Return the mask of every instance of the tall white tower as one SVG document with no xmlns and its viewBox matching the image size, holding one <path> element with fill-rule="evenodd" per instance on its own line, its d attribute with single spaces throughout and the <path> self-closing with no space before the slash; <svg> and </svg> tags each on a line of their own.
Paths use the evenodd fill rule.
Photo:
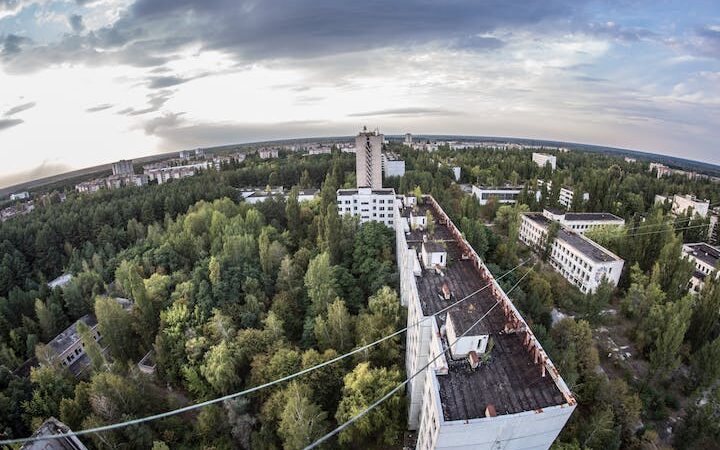
<svg viewBox="0 0 720 450">
<path fill-rule="evenodd" d="M 381 155 L 384 136 L 376 131 L 368 131 L 365 126 L 362 132 L 360 132 L 356 138 L 355 144 L 356 150 L 356 188 L 367 187 L 373 189 L 382 189 L 382 162 Z"/>
</svg>

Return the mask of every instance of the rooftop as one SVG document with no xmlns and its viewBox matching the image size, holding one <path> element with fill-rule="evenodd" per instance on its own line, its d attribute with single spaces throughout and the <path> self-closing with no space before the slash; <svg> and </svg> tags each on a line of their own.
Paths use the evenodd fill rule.
<svg viewBox="0 0 720 450">
<path fill-rule="evenodd" d="M 486 186 L 478 185 L 477 188 L 483 190 L 491 190 L 504 191 L 502 190 L 521 191 L 523 188 L 523 186 Z"/>
<path fill-rule="evenodd" d="M 395 195 L 394 189 L 389 188 L 387 189 L 372 189 L 370 194 L 383 195 Z M 359 189 L 338 189 L 337 194 L 339 196 L 347 196 L 354 195 L 358 194 Z"/>
<path fill-rule="evenodd" d="M 433 241 L 429 241 L 427 242 L 423 242 L 423 246 L 426 252 L 431 253 L 439 253 L 446 252 L 446 249 L 444 245 L 440 242 Z"/>
<path fill-rule="evenodd" d="M 565 220 L 568 221 L 623 221 L 623 219 L 615 215 L 610 213 L 594 212 L 569 212 L 565 214 Z"/>
<path fill-rule="evenodd" d="M 699 243 L 685 244 L 685 247 L 689 248 L 691 252 L 685 252 L 713 267 L 717 267 L 718 263 L 720 260 L 720 249 L 703 242 Z"/>
<path fill-rule="evenodd" d="M 87 314 L 76 321 L 53 339 L 47 344 L 56 354 L 60 355 L 68 348 L 80 339 L 80 336 L 77 329 L 78 322 L 82 321 L 91 328 L 97 325 L 97 320 L 93 314 Z"/>
<path fill-rule="evenodd" d="M 31 441 L 23 445 L 20 449 L 23 450 L 88 450 L 76 436 L 48 439 Z M 33 434 L 32 437 L 47 436 L 71 432 L 70 428 L 66 425 L 53 417 L 49 417 Z"/>
<path fill-rule="evenodd" d="M 567 400 L 551 376 L 543 377 L 541 367 L 535 363 L 531 354 L 523 344 L 523 333 L 505 333 L 506 318 L 502 308 L 494 308 L 481 323 L 482 327 L 478 331 L 490 335 L 495 343 L 490 361 L 473 370 L 466 359 L 455 361 L 448 359 L 449 369 L 447 375 L 438 375 L 439 391 L 444 419 L 451 421 L 485 417 L 485 408 L 489 405 L 494 405 L 498 415 L 530 411 L 551 406 L 566 404 Z M 423 271 L 422 276 L 415 278 L 417 285 L 420 303 L 424 315 L 429 316 L 491 283 L 490 274 L 476 266 L 474 260 L 462 258 L 462 243 L 456 239 L 451 229 L 442 220 L 437 210 L 421 204 L 422 213 L 430 209 L 436 221 L 435 239 L 442 235 L 448 254 L 448 263 L 442 274 L 429 270 Z M 456 306 L 448 313 L 437 314 L 436 319 L 439 328 L 445 325 L 448 314 L 452 316 L 453 325 L 462 328 L 462 333 L 502 299 L 490 287 L 479 292 Z M 422 236 L 427 233 L 416 230 L 406 234 L 408 245 L 418 250 L 422 244 Z M 447 301 L 442 294 L 442 287 L 446 282 L 452 295 Z M 411 208 L 404 208 L 403 215 L 408 218 Z"/>
<path fill-rule="evenodd" d="M 587 257 L 597 262 L 604 262 L 617 261 L 619 257 L 590 240 L 574 232 L 561 227 L 558 231 L 556 239 L 561 240 L 573 247 Z M 524 216 L 533 221 L 546 228 L 550 225 L 551 221 L 541 213 L 525 213 Z"/>
</svg>

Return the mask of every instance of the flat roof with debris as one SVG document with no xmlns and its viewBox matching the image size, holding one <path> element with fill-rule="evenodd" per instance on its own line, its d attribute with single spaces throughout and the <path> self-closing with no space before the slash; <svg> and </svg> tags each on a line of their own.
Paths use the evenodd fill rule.
<svg viewBox="0 0 720 450">
<path fill-rule="evenodd" d="M 480 271 L 473 259 L 464 258 L 461 245 L 448 226 L 444 223 L 436 210 L 423 205 L 422 212 L 431 211 L 436 222 L 435 240 L 439 234 L 443 236 L 448 254 L 447 267 L 440 273 L 434 270 L 425 270 L 416 280 L 420 305 L 425 316 L 433 315 L 449 305 L 471 294 L 476 293 L 447 312 L 438 314 L 435 319 L 440 330 L 445 325 L 449 314 L 453 317 L 453 325 L 462 327 L 459 335 L 488 312 L 477 334 L 488 334 L 494 343 L 490 360 L 473 369 L 467 359 L 457 360 L 448 359 L 449 370 L 447 374 L 438 374 L 439 391 L 444 419 L 448 421 L 465 420 L 485 417 L 487 405 L 494 405 L 498 415 L 511 414 L 565 404 L 569 402 L 550 374 L 544 376 L 541 366 L 535 363 L 533 356 L 525 345 L 522 332 L 506 332 L 506 317 L 502 307 L 493 308 L 501 299 L 491 286 L 479 290 L 492 282 L 489 272 Z M 416 230 L 406 234 L 408 245 L 418 251 L 422 243 L 422 236 L 428 232 Z M 449 301 L 443 294 L 443 284 L 448 286 L 451 294 Z M 410 209 L 406 207 L 402 214 L 408 218 Z"/>
<path fill-rule="evenodd" d="M 715 247 L 703 242 L 697 243 L 685 244 L 685 247 L 689 248 L 691 251 L 686 253 L 713 267 L 717 267 L 718 263 L 720 260 L 720 250 L 716 247 Z"/>
</svg>

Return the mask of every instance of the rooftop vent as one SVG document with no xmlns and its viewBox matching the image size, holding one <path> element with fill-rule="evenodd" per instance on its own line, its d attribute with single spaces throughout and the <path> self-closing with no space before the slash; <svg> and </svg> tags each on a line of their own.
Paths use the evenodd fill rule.
<svg viewBox="0 0 720 450">
<path fill-rule="evenodd" d="M 442 294 L 444 299 L 446 300 L 450 300 L 451 298 L 451 292 L 449 287 L 447 283 L 443 283 L 442 288 Z"/>
<path fill-rule="evenodd" d="M 472 369 L 476 369 L 479 365 L 480 363 L 480 359 L 478 353 L 473 350 L 468 353 L 468 360 Z"/>
<path fill-rule="evenodd" d="M 493 404 L 488 404 L 485 411 L 485 416 L 488 417 L 493 417 L 497 416 L 497 413 L 495 408 Z"/>
</svg>

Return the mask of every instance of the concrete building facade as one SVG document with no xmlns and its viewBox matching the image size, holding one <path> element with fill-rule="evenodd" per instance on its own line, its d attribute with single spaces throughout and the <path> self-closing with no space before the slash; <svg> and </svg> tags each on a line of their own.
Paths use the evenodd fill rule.
<svg viewBox="0 0 720 450">
<path fill-rule="evenodd" d="M 603 279 L 607 279 L 613 286 L 617 286 L 624 263 L 622 259 L 608 250 L 574 231 L 561 227 L 552 242 L 549 257 L 550 265 L 571 283 L 580 289 L 584 293 L 590 293 L 595 292 Z M 546 241 L 549 227 L 553 221 L 541 213 L 526 213 L 522 215 L 519 233 L 519 240 L 528 246 L 541 252 L 545 250 Z"/>
<path fill-rule="evenodd" d="M 701 200 L 690 194 L 681 195 L 675 194 L 672 198 L 672 203 L 671 212 L 675 215 L 683 215 L 688 213 L 688 211 L 693 211 L 693 214 L 697 214 L 704 218 L 708 215 L 710 203 L 709 200 Z M 664 203 L 668 200 L 668 196 L 659 195 L 655 195 L 655 204 Z"/>
<path fill-rule="evenodd" d="M 130 175 L 134 174 L 134 170 L 132 160 L 120 160 L 112 164 L 112 175 Z"/>
<path fill-rule="evenodd" d="M 380 222 L 391 228 L 395 226 L 395 216 L 394 214 L 396 197 L 393 189 L 381 189 L 359 188 L 357 189 L 339 189 L 337 192 L 337 207 L 339 215 L 352 215 L 360 217 L 360 223 L 364 223 L 370 221 L 375 221 Z"/>
<path fill-rule="evenodd" d="M 543 168 L 549 163 L 553 171 L 556 169 L 556 156 L 547 154 L 532 152 L 532 161 L 536 163 L 539 167 Z"/>
<path fill-rule="evenodd" d="M 357 188 L 361 188 L 382 189 L 382 147 L 384 136 L 376 131 L 368 131 L 365 126 L 362 132 L 359 133 L 355 140 L 356 156 L 356 184 Z"/>
</svg>

